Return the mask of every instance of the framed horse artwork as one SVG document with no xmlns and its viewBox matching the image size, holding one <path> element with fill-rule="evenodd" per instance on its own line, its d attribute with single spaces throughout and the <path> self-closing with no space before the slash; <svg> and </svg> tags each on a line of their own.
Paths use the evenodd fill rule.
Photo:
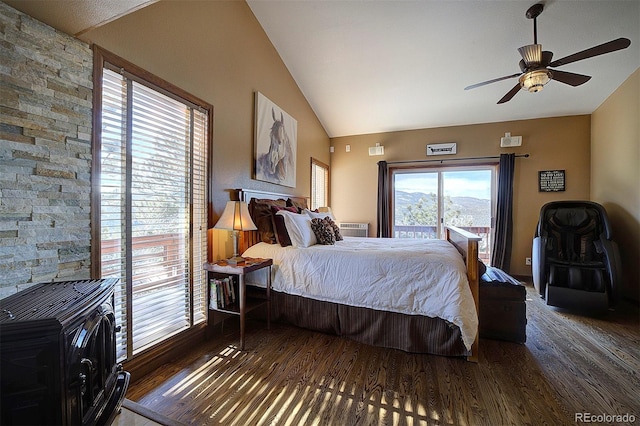
<svg viewBox="0 0 640 426">
<path fill-rule="evenodd" d="M 290 187 L 296 187 L 296 163 L 297 141 L 297 121 L 261 93 L 256 91 L 255 96 L 255 179 Z"/>
</svg>

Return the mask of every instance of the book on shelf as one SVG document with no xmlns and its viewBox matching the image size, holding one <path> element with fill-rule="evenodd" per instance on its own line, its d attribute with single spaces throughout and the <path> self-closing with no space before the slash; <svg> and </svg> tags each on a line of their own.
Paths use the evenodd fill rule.
<svg viewBox="0 0 640 426">
<path fill-rule="evenodd" d="M 235 304 L 236 298 L 235 287 L 233 282 L 233 278 L 231 277 L 229 277 L 229 284 L 231 299 Z"/>
<path fill-rule="evenodd" d="M 218 309 L 222 307 L 221 304 L 222 301 L 220 295 L 219 289 L 218 280 L 214 279 L 210 279 L 210 293 L 209 291 L 210 296 L 209 309 Z"/>
<path fill-rule="evenodd" d="M 236 294 L 233 277 L 229 276 L 230 277 L 218 278 L 210 278 L 210 298 L 209 309 L 223 309 L 236 302 Z"/>
</svg>

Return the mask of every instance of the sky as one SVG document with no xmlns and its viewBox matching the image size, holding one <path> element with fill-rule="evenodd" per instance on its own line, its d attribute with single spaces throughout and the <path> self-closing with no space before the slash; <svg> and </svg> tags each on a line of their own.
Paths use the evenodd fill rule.
<svg viewBox="0 0 640 426">
<path fill-rule="evenodd" d="M 442 172 L 444 183 L 444 194 L 454 197 L 458 197 L 462 196 L 483 199 L 491 199 L 491 170 L 474 170 L 472 171 L 464 171 Z M 419 173 L 395 173 L 395 189 L 401 191 L 410 192 L 437 193 L 437 172 L 432 172 L 426 173 L 423 172 Z"/>
</svg>

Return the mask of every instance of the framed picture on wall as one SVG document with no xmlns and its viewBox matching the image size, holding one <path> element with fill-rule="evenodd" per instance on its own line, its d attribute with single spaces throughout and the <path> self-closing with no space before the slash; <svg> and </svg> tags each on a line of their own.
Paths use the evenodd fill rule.
<svg viewBox="0 0 640 426">
<path fill-rule="evenodd" d="M 297 121 L 275 104 L 259 92 L 255 92 L 255 121 L 254 125 L 255 139 L 255 179 L 290 187 L 296 187 L 297 125 Z"/>
</svg>

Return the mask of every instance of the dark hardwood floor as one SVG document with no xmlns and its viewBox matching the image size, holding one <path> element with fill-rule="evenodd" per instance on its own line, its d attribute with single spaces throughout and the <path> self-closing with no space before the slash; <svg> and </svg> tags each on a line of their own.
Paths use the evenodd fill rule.
<svg viewBox="0 0 640 426">
<path fill-rule="evenodd" d="M 400 351 L 372 347 L 336 337 L 275 323 L 270 331 L 259 321 L 247 322 L 246 351 L 238 351 L 237 318 L 227 320 L 224 331 L 211 340 L 195 346 L 191 352 L 131 385 L 127 397 L 150 409 L 179 422 L 198 425 L 211 424 L 243 425 L 260 424 L 296 425 L 307 424 L 347 425 L 365 424 L 548 425 L 576 424 L 576 413 L 616 416 L 631 415 L 640 423 L 640 321 L 638 308 L 624 304 L 600 317 L 589 317 L 546 306 L 529 285 L 527 303 L 527 344 L 518 344 L 482 339 L 479 364 L 473 364 L 462 359 L 404 353 Z"/>
</svg>

